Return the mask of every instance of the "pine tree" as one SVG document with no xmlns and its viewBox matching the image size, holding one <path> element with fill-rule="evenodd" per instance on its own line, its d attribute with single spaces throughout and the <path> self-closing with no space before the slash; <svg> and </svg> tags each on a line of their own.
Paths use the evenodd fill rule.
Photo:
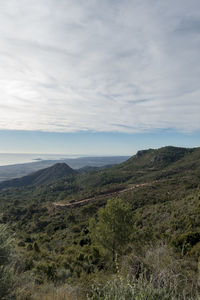
<svg viewBox="0 0 200 300">
<path fill-rule="evenodd" d="M 133 223 L 132 212 L 130 206 L 118 198 L 108 200 L 107 204 L 104 208 L 100 208 L 98 212 L 98 218 L 96 222 L 93 217 L 90 221 L 90 230 L 92 238 L 96 240 L 99 244 L 110 251 L 111 251 L 113 261 L 114 261 L 116 253 L 128 242 L 133 229 Z"/>
</svg>

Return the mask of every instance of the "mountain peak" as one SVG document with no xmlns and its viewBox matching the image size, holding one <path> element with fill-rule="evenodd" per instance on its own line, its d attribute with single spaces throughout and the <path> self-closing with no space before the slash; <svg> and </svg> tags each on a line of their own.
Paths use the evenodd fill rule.
<svg viewBox="0 0 200 300">
<path fill-rule="evenodd" d="M 65 163 L 57 163 L 52 166 L 35 172 L 23 177 L 10 180 L 6 181 L 0 183 L 0 188 L 14 187 L 18 187 L 32 185 L 38 185 L 45 184 L 63 177 L 76 174 L 76 171 L 74 170 Z"/>
</svg>

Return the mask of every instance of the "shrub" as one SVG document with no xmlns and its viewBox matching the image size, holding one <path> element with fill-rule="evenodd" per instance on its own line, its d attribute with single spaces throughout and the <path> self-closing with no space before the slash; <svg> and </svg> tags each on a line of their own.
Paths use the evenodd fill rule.
<svg viewBox="0 0 200 300">
<path fill-rule="evenodd" d="M 195 245 L 199 242 L 200 242 L 200 232 L 188 232 L 190 233 L 185 233 L 177 237 L 172 241 L 172 245 L 180 251 L 184 255 L 188 253 L 192 248 Z"/>
<path fill-rule="evenodd" d="M 45 263 L 39 262 L 41 263 L 38 263 L 35 269 L 36 275 L 38 275 L 41 279 L 45 279 L 53 281 L 56 279 L 57 274 L 56 269 L 56 265 L 53 263 Z"/>
</svg>

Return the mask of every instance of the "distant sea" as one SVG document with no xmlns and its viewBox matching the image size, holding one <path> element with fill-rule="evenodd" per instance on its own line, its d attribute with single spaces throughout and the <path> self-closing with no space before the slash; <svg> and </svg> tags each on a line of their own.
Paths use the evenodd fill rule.
<svg viewBox="0 0 200 300">
<path fill-rule="evenodd" d="M 0 166 L 10 165 L 17 164 L 27 163 L 34 162 L 42 160 L 59 160 L 69 158 L 77 158 L 82 156 L 80 155 L 73 155 L 55 154 L 30 154 L 16 153 L 18 154 L 12 153 L 0 153 Z"/>
</svg>

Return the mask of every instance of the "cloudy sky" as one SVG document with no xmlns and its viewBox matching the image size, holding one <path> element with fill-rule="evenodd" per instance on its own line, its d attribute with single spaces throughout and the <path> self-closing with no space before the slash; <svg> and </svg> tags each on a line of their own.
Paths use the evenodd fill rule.
<svg viewBox="0 0 200 300">
<path fill-rule="evenodd" d="M 118 142 L 123 137 L 131 139 L 136 144 L 144 136 L 144 141 L 155 132 L 155 147 L 159 142 L 160 136 L 166 136 L 168 143 L 180 140 L 180 144 L 189 145 L 193 136 L 193 145 L 200 146 L 200 18 L 200 0 L 100 0 L 1 0 L 0 5 L 0 136 L 2 140 L 0 151 L 31 151 L 28 131 L 32 140 L 33 135 L 39 137 L 42 133 L 43 151 L 51 152 L 44 145 L 51 132 L 53 137 L 60 137 L 57 150 L 54 145 L 53 152 L 67 152 L 67 139 L 71 144 L 73 138 L 88 137 L 97 133 L 95 138 L 105 136 L 104 141 L 119 137 Z M 17 141 L 30 145 L 19 148 L 16 143 L 12 145 L 13 137 L 18 136 L 22 133 Z M 66 149 L 59 150 L 59 143 L 64 137 Z M 83 150 L 79 142 L 80 151 L 72 148 L 72 152 L 79 153 Z M 121 151 L 127 154 L 131 149 Z M 87 142 L 92 144 L 92 138 Z M 32 152 L 38 152 L 35 147 Z M 172 139 L 168 140 L 171 133 Z"/>
</svg>

